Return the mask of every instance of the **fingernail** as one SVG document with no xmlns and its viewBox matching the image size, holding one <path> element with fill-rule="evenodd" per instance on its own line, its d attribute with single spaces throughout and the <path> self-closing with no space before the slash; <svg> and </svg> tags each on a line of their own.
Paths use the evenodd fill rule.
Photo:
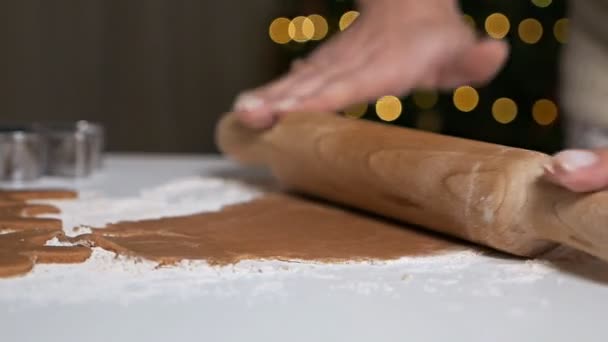
<svg viewBox="0 0 608 342">
<path fill-rule="evenodd" d="M 235 110 L 244 111 L 251 111 L 255 110 L 259 108 L 263 105 L 264 101 L 256 96 L 246 94 L 239 96 L 235 102 L 234 107 Z"/>
<path fill-rule="evenodd" d="M 279 111 L 287 111 L 292 109 L 296 104 L 296 100 L 292 98 L 288 98 L 278 103 L 275 108 Z"/>
<path fill-rule="evenodd" d="M 554 160 L 557 165 L 563 170 L 567 172 L 573 172 L 584 168 L 589 167 L 595 164 L 599 161 L 599 157 L 594 153 L 589 151 L 581 150 L 567 150 L 559 153 L 554 156 Z"/>
</svg>

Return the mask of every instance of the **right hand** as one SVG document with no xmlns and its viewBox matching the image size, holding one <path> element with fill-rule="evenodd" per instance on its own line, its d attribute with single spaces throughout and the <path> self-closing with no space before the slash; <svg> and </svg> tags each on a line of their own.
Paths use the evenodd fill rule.
<svg viewBox="0 0 608 342">
<path fill-rule="evenodd" d="M 489 81 L 500 69 L 508 56 L 508 45 L 502 41 L 477 38 L 472 29 L 464 22 L 456 0 L 360 0 L 361 15 L 347 30 L 337 35 L 306 58 L 294 64 L 293 68 L 281 78 L 261 87 L 244 93 L 239 96 L 234 106 L 241 121 L 253 128 L 271 127 L 279 116 L 292 111 L 337 111 L 356 103 L 369 102 L 385 95 L 405 95 L 415 88 L 431 89 L 435 88 L 448 89 L 467 84 L 474 85 Z"/>
</svg>

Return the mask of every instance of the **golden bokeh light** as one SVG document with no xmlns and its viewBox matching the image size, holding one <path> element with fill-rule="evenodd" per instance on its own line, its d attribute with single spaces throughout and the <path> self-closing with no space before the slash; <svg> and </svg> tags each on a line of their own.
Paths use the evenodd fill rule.
<svg viewBox="0 0 608 342">
<path fill-rule="evenodd" d="M 472 28 L 474 29 L 476 26 L 475 20 L 470 15 L 466 14 L 464 14 L 463 17 L 464 21 Z"/>
<path fill-rule="evenodd" d="M 326 19 L 322 16 L 317 14 L 313 14 L 313 15 L 308 16 L 308 18 L 313 24 L 314 28 L 314 32 L 311 38 L 313 40 L 321 40 L 325 38 L 327 36 L 328 32 L 328 23 Z"/>
<path fill-rule="evenodd" d="M 273 20 L 269 27 L 269 35 L 272 41 L 278 44 L 285 44 L 291 41 L 291 38 L 288 31 L 289 26 L 291 21 L 288 18 L 280 17 Z"/>
<path fill-rule="evenodd" d="M 421 113 L 420 113 L 417 119 L 416 123 L 416 127 L 420 129 L 433 132 L 440 132 L 443 126 L 443 122 L 441 116 L 435 111 L 426 111 Z"/>
<path fill-rule="evenodd" d="M 433 91 L 417 91 L 413 93 L 412 98 L 416 106 L 422 109 L 431 109 L 436 105 L 438 100 L 438 96 L 437 92 Z"/>
<path fill-rule="evenodd" d="M 563 44 L 567 43 L 569 34 L 569 21 L 566 17 L 561 19 L 557 20 L 555 24 L 554 23 L 553 32 L 555 37 L 557 41 Z"/>
<path fill-rule="evenodd" d="M 344 112 L 347 116 L 355 118 L 359 118 L 363 116 L 366 112 L 368 108 L 368 104 L 364 103 L 362 104 L 358 104 L 352 105 L 345 109 Z"/>
<path fill-rule="evenodd" d="M 339 21 L 339 28 L 342 32 L 346 29 L 356 20 L 360 13 L 357 11 L 348 11 L 342 15 Z"/>
<path fill-rule="evenodd" d="M 508 18 L 504 14 L 500 13 L 493 13 L 486 18 L 485 23 L 485 27 L 486 31 L 490 37 L 497 39 L 501 39 L 505 37 L 508 33 L 510 29 L 510 23 Z"/>
<path fill-rule="evenodd" d="M 524 42 L 528 44 L 534 44 L 538 42 L 541 38 L 543 34 L 543 28 L 541 23 L 537 20 L 532 18 L 528 18 L 521 21 L 518 27 L 518 32 L 520 39 Z"/>
<path fill-rule="evenodd" d="M 494 103 L 492 107 L 492 115 L 496 121 L 503 124 L 507 124 L 511 122 L 516 118 L 518 110 L 516 103 L 512 100 L 508 98 L 498 98 Z"/>
<path fill-rule="evenodd" d="M 376 112 L 378 116 L 384 121 L 393 121 L 400 117 L 402 113 L 402 106 L 401 102 L 397 97 L 393 96 L 385 96 L 376 101 Z"/>
<path fill-rule="evenodd" d="M 289 37 L 293 40 L 297 42 L 305 42 L 312 39 L 315 33 L 315 28 L 314 24 L 310 18 L 302 16 L 298 16 L 292 19 L 288 27 L 288 31 Z"/>
<path fill-rule="evenodd" d="M 550 6 L 552 4 L 552 0 L 531 0 L 531 1 L 534 5 L 538 7 L 543 8 Z"/>
<path fill-rule="evenodd" d="M 475 109 L 479 102 L 479 96 L 477 91 L 473 88 L 469 86 L 463 86 L 456 89 L 453 94 L 453 103 L 457 109 L 463 112 L 469 112 Z"/>
<path fill-rule="evenodd" d="M 553 123 L 557 118 L 558 114 L 558 110 L 557 105 L 553 102 L 547 99 L 542 99 L 535 102 L 532 109 L 532 114 L 535 121 L 540 125 L 549 125 Z"/>
</svg>

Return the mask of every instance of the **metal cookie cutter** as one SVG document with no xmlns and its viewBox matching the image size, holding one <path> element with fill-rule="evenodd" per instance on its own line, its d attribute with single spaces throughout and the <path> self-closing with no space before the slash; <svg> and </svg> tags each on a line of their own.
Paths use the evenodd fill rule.
<svg viewBox="0 0 608 342">
<path fill-rule="evenodd" d="M 105 139 L 105 131 L 101 124 L 85 121 L 79 121 L 74 123 L 37 123 L 33 125 L 36 131 L 40 133 L 45 139 L 47 156 L 46 161 L 46 173 L 50 175 L 66 177 L 85 177 L 102 168 L 102 162 Z"/>
<path fill-rule="evenodd" d="M 34 180 L 42 176 L 44 171 L 45 149 L 44 139 L 38 133 L 34 132 L 28 127 L 20 127 L 0 126 L 0 181 L 10 181 L 17 182 Z"/>
</svg>

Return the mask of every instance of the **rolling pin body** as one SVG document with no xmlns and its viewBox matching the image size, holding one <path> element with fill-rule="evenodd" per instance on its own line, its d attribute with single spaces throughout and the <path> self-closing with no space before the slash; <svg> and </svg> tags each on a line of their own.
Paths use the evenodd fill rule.
<svg viewBox="0 0 608 342">
<path fill-rule="evenodd" d="M 575 194 L 542 181 L 543 166 L 550 159 L 547 155 L 526 150 L 429 133 L 361 120 L 349 119 L 326 113 L 295 113 L 285 117 L 269 131 L 256 131 L 245 128 L 230 113 L 218 124 L 217 137 L 218 145 L 223 152 L 245 163 L 263 164 L 269 166 L 277 179 L 288 188 L 458 237 L 510 253 L 523 256 L 535 256 L 553 247 L 558 243 L 564 243 L 608 260 L 608 193 L 603 192 L 585 195 Z"/>
</svg>

